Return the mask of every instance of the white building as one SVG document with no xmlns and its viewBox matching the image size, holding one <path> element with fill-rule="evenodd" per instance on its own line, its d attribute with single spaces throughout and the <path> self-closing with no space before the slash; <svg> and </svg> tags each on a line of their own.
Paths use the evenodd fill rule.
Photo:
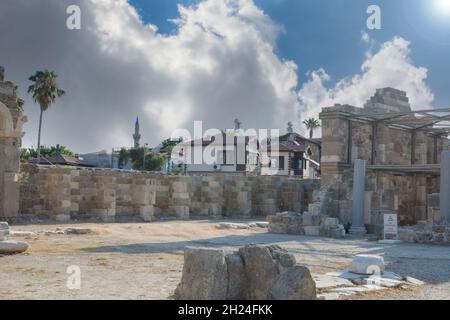
<svg viewBox="0 0 450 320">
<path fill-rule="evenodd" d="M 266 156 L 261 157 L 261 175 L 293 176 L 312 179 L 317 177 L 320 169 L 320 162 L 321 142 L 317 139 L 308 139 L 296 133 L 292 132 L 280 137 L 278 143 L 270 145 L 266 153 Z"/>
<path fill-rule="evenodd" d="M 190 175 L 214 173 L 243 174 L 255 173 L 258 168 L 258 145 L 256 137 L 244 136 L 240 136 L 224 133 L 223 134 L 209 137 L 198 140 L 186 142 L 179 145 L 184 159 L 186 174 Z"/>
</svg>

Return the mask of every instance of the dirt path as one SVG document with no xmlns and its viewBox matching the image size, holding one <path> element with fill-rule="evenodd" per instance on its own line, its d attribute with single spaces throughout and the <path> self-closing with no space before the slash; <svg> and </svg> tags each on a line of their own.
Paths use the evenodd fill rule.
<svg viewBox="0 0 450 320">
<path fill-rule="evenodd" d="M 340 240 L 269 234 L 264 229 L 244 230 L 219 230 L 215 228 L 217 222 L 199 221 L 187 221 L 185 222 L 159 222 L 144 224 L 84 224 L 78 225 L 95 229 L 96 234 L 77 236 L 73 235 L 39 234 L 35 237 L 25 239 L 33 247 L 28 253 L 21 255 L 0 257 L 0 299 L 169 299 L 181 278 L 184 247 L 189 246 L 221 247 L 231 249 L 250 243 L 269 244 L 277 244 L 293 252 L 299 263 L 308 266 L 314 274 L 321 274 L 342 269 L 348 266 L 354 254 L 363 253 L 383 254 L 390 270 L 405 275 L 410 275 L 432 284 L 414 290 L 385 292 L 383 296 L 373 295 L 359 298 L 423 299 L 450 299 L 450 251 L 448 247 L 413 245 L 402 245 L 388 246 L 366 241 L 350 240 Z M 72 264 L 81 268 L 81 290 L 69 290 L 66 284 L 69 276 L 66 271 Z M 36 231 L 54 230 L 57 225 L 28 225 L 12 228 L 16 230 Z"/>
</svg>

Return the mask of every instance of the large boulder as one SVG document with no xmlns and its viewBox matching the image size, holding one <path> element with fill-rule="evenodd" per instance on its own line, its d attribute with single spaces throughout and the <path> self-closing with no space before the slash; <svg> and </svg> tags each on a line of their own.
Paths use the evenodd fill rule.
<svg viewBox="0 0 450 320">
<path fill-rule="evenodd" d="M 7 254 L 5 255 L 22 253 L 28 250 L 29 246 L 29 244 L 25 242 L 17 241 L 0 241 L 0 254 Z"/>
<path fill-rule="evenodd" d="M 301 266 L 296 266 L 286 270 L 278 277 L 269 290 L 269 300 L 316 300 L 316 286 L 314 281 L 308 268 Z"/>
<path fill-rule="evenodd" d="M 239 254 L 244 261 L 245 267 L 245 274 L 248 280 L 248 286 L 246 299 L 251 300 L 263 300 L 268 299 L 268 295 L 269 289 L 281 273 L 286 269 L 295 266 L 296 262 L 294 256 L 286 251 L 277 246 L 271 246 L 251 245 L 239 249 Z"/>
<path fill-rule="evenodd" d="M 224 250 L 204 248 L 198 248 L 186 247 L 184 254 L 184 263 L 182 279 L 175 292 L 175 299 L 184 300 L 224 300 L 227 298 L 228 276 Z"/>
<path fill-rule="evenodd" d="M 234 253 L 227 253 L 220 249 L 198 248 L 186 248 L 182 279 L 175 292 L 174 297 L 179 300 L 254 300 L 277 299 L 290 299 L 295 300 L 315 299 L 316 290 L 314 281 L 306 267 L 297 267 L 295 257 L 291 254 L 277 246 L 249 245 Z"/>
</svg>

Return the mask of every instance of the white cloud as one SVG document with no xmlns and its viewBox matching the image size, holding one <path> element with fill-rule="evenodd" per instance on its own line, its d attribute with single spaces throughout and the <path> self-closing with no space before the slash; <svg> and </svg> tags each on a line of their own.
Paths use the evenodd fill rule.
<svg viewBox="0 0 450 320">
<path fill-rule="evenodd" d="M 309 81 L 304 84 L 299 92 L 302 108 L 301 117 L 317 117 L 323 107 L 331 106 L 337 103 L 354 105 L 362 108 L 368 98 L 372 96 L 377 88 L 392 87 L 406 91 L 413 109 L 423 109 L 430 108 L 435 97 L 426 84 L 427 69 L 422 67 L 416 67 L 411 59 L 410 43 L 401 37 L 395 37 L 382 45 L 378 52 L 368 52 L 365 60 L 361 67 L 361 73 L 339 81 L 331 88 L 326 88 L 326 82 L 330 80 L 330 76 L 322 69 L 311 72 L 309 76 Z M 370 37 L 362 36 L 370 42 Z"/>
<path fill-rule="evenodd" d="M 38 119 L 38 108 L 25 93 L 28 76 L 36 70 L 46 68 L 56 70 L 67 95 L 48 111 L 44 117 L 43 140 L 45 144 L 65 144 L 76 151 L 85 152 L 132 144 L 131 136 L 136 115 L 140 115 L 143 141 L 155 145 L 179 127 L 192 128 L 193 120 L 204 120 L 204 128 L 216 127 L 222 129 L 233 126 L 233 121 L 237 116 L 246 128 L 280 128 L 283 132 L 289 120 L 300 126 L 300 117 L 316 116 L 321 108 L 337 103 L 350 103 L 360 106 L 378 87 L 393 86 L 407 91 L 414 105 L 429 106 L 434 97 L 424 83 L 428 70 L 414 66 L 410 59 L 409 42 L 399 37 L 384 44 L 378 52 L 368 55 L 360 74 L 341 80 L 333 88 L 327 88 L 326 83 L 331 77 L 322 69 L 310 72 L 310 80 L 304 84 L 298 93 L 297 64 L 284 60 L 275 53 L 277 35 L 284 30 L 250 0 L 204 0 L 193 6 L 179 6 L 179 17 L 175 19 L 176 31 L 169 35 L 159 34 L 157 26 L 143 23 L 135 9 L 125 0 L 16 0 L 0 2 L 0 27 L 1 37 L 0 63 L 6 67 L 8 78 L 18 84 L 22 95 L 26 97 L 25 110 L 30 120 L 26 127 L 25 146 L 35 145 Z M 70 31 L 65 28 L 65 8 L 72 3 L 80 5 L 82 12 L 82 31 Z"/>
<path fill-rule="evenodd" d="M 0 50 L 0 59 L 24 93 L 27 83 L 26 78 L 36 69 L 49 67 L 58 73 L 67 96 L 45 114 L 43 140 L 47 144 L 62 143 L 78 151 L 86 151 L 132 144 L 131 137 L 135 115 L 140 114 L 144 141 L 154 144 L 169 136 L 174 129 L 184 127 L 191 129 L 194 120 L 204 120 L 204 128 L 213 127 L 224 129 L 233 126 L 233 121 L 237 116 L 246 128 L 283 128 L 299 108 L 296 94 L 297 68 L 293 62 L 282 60 L 275 52 L 276 37 L 282 29 L 250 0 L 205 0 L 194 6 L 179 6 L 180 15 L 176 20 L 176 33 L 162 36 L 155 25 L 145 25 L 134 8 L 125 0 L 76 0 L 72 1 L 18 0 L 13 2 L 0 2 L 0 26 L 12 26 L 10 46 L 6 50 Z M 65 30 L 65 6 L 74 3 L 80 5 L 82 12 L 82 30 L 74 32 Z M 27 133 L 24 140 L 26 145 L 35 144 L 37 128 L 37 108 L 28 97 L 26 107 L 31 122 L 25 127 Z M 12 41 L 19 38 L 31 40 L 27 42 Z"/>
</svg>

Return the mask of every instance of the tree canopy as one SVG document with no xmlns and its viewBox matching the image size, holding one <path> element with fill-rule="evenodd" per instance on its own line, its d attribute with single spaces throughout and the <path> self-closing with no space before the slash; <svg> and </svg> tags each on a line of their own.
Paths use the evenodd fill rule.
<svg viewBox="0 0 450 320">
<path fill-rule="evenodd" d="M 44 145 L 40 147 L 40 155 L 44 157 L 49 157 L 59 155 L 57 154 L 71 156 L 75 156 L 75 153 L 67 148 L 68 147 L 60 145 L 54 146 L 46 146 Z M 34 148 L 22 148 L 21 151 L 20 157 L 21 161 L 27 161 L 31 158 L 37 158 L 38 156 L 38 150 Z"/>
<path fill-rule="evenodd" d="M 132 167 L 134 170 L 155 171 L 159 171 L 163 168 L 164 162 L 164 158 L 160 155 L 154 152 L 147 148 L 140 147 L 130 149 L 122 148 L 119 153 L 119 167 L 122 168 L 129 162 L 131 162 Z M 144 162 L 144 154 L 145 156 L 145 165 Z"/>
<path fill-rule="evenodd" d="M 318 119 L 312 118 L 310 118 L 304 121 L 303 122 L 303 123 L 309 131 L 310 135 L 310 139 L 312 139 L 313 138 L 314 130 L 320 127 L 321 127 L 320 121 Z"/>
</svg>

